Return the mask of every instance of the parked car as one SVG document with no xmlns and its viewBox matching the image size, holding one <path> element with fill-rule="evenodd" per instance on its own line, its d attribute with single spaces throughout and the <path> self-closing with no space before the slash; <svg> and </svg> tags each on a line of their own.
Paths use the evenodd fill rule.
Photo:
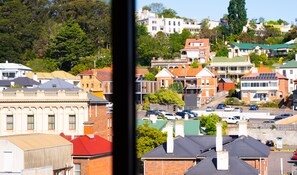
<svg viewBox="0 0 297 175">
<path fill-rule="evenodd" d="M 235 109 L 230 106 L 226 106 L 224 109 L 224 111 L 229 112 L 233 111 Z"/>
<path fill-rule="evenodd" d="M 145 117 L 146 115 L 147 117 L 151 115 L 159 115 L 159 111 L 157 110 L 147 110 L 146 113 Z"/>
<path fill-rule="evenodd" d="M 223 109 L 227 106 L 225 104 L 218 104 L 217 109 Z"/>
<path fill-rule="evenodd" d="M 226 117 L 222 118 L 222 121 L 225 121 L 229 124 L 237 124 L 239 121 L 240 120 L 236 118 L 233 116 L 229 117 Z"/>
<path fill-rule="evenodd" d="M 267 140 L 266 143 L 266 145 L 270 147 L 274 147 L 274 142 L 271 140 Z"/>
<path fill-rule="evenodd" d="M 243 108 L 241 107 L 235 107 L 233 111 L 236 112 L 241 112 L 239 113 L 243 112 Z"/>
<path fill-rule="evenodd" d="M 240 120 L 245 120 L 249 122 L 249 117 L 245 116 L 233 116 L 235 119 Z"/>
<path fill-rule="evenodd" d="M 176 112 L 175 114 L 182 117 L 182 118 L 186 118 L 185 117 L 187 114 L 188 118 L 194 118 L 194 114 L 189 114 L 191 113 L 187 112 L 179 111 L 181 112 Z"/>
<path fill-rule="evenodd" d="M 258 105 L 251 105 L 249 109 L 250 110 L 258 110 L 259 109 Z"/>
<path fill-rule="evenodd" d="M 272 124 L 276 122 L 273 120 L 264 120 L 263 123 L 267 124 L 272 123 Z"/>
<path fill-rule="evenodd" d="M 168 120 L 178 120 L 182 119 L 182 117 L 177 115 L 173 113 L 169 113 L 167 112 L 162 115 Z"/>
<path fill-rule="evenodd" d="M 207 106 L 206 108 L 206 112 L 210 112 L 215 111 L 215 108 L 212 106 Z"/>
<path fill-rule="evenodd" d="M 275 117 L 274 120 L 280 120 L 288 117 L 293 116 L 293 114 L 287 113 L 283 114 L 282 114 Z"/>
<path fill-rule="evenodd" d="M 184 110 L 181 112 L 187 112 L 194 115 L 194 117 L 198 117 L 198 113 L 190 110 Z"/>
</svg>

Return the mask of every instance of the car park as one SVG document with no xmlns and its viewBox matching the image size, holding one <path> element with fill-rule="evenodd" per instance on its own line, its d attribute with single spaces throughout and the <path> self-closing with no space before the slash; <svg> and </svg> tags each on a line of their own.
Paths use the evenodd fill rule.
<svg viewBox="0 0 297 175">
<path fill-rule="evenodd" d="M 259 109 L 258 105 L 251 105 L 249 109 L 250 110 L 258 110 Z"/>
<path fill-rule="evenodd" d="M 217 109 L 223 109 L 227 106 L 225 104 L 218 104 Z"/>
<path fill-rule="evenodd" d="M 211 112 L 215 111 L 215 108 L 212 106 L 207 106 L 206 108 L 206 112 Z"/>
<path fill-rule="evenodd" d="M 198 113 L 190 110 L 184 110 L 181 112 L 187 112 L 194 115 L 194 117 L 198 117 Z"/>
<path fill-rule="evenodd" d="M 245 120 L 249 122 L 249 117 L 245 116 L 233 116 L 235 119 L 240 120 Z"/>
<path fill-rule="evenodd" d="M 186 118 L 184 117 L 188 116 L 188 118 L 194 118 L 194 115 L 187 112 L 179 111 L 181 112 L 176 112 L 175 114 L 182 117 L 182 118 Z"/>
<path fill-rule="evenodd" d="M 168 120 L 178 120 L 182 119 L 182 117 L 177 115 L 173 113 L 169 113 L 167 112 L 162 115 Z"/>
<path fill-rule="evenodd" d="M 230 106 L 226 106 L 224 109 L 224 111 L 229 112 L 233 111 L 235 109 Z"/>
<path fill-rule="evenodd" d="M 283 114 L 280 115 L 276 116 L 275 116 L 274 120 L 280 120 L 288 117 L 293 116 L 293 114 L 287 113 Z"/>
</svg>

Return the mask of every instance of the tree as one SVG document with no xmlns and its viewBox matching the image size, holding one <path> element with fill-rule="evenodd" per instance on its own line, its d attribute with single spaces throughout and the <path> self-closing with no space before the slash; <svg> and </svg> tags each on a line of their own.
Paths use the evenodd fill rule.
<svg viewBox="0 0 297 175">
<path fill-rule="evenodd" d="M 26 63 L 26 67 L 27 66 L 31 68 L 33 72 L 51 72 L 57 70 L 58 70 L 58 64 L 57 60 L 53 59 L 45 58 L 36 58 L 32 60 L 31 60 Z"/>
<path fill-rule="evenodd" d="M 177 13 L 175 10 L 171 9 L 165 9 L 159 14 L 160 18 L 162 16 L 165 18 L 172 18 L 176 17 Z"/>
<path fill-rule="evenodd" d="M 152 10 L 150 11 L 157 14 L 157 15 L 161 13 L 161 11 L 162 13 L 165 8 L 163 4 L 161 3 L 151 3 L 149 6 L 149 8 Z"/>
<path fill-rule="evenodd" d="M 183 100 L 179 97 L 177 92 L 175 92 L 169 89 L 160 89 L 153 94 L 149 94 L 144 97 L 146 102 L 161 104 L 166 105 L 176 105 L 180 107 L 183 107 L 185 104 Z"/>
<path fill-rule="evenodd" d="M 231 33 L 234 34 L 238 35 L 242 32 L 243 28 L 247 23 L 247 15 L 245 7 L 245 0 L 230 0 L 228 8 L 228 24 L 230 28 Z"/>
<path fill-rule="evenodd" d="M 91 55 L 94 51 L 94 47 L 90 41 L 86 34 L 80 27 L 77 23 L 72 22 L 74 21 L 68 21 L 65 25 L 58 33 L 51 43 L 47 51 L 47 54 L 50 58 L 58 60 L 60 64 L 59 66 L 62 70 L 66 71 L 70 71 L 72 67 L 73 67 L 78 64 L 79 58 L 82 57 Z"/>
<path fill-rule="evenodd" d="M 150 72 L 144 75 L 145 79 L 146 80 L 151 81 L 155 81 L 155 75 L 152 73 Z"/>
<path fill-rule="evenodd" d="M 195 59 L 191 65 L 192 68 L 198 68 L 198 61 L 196 60 Z"/>
<path fill-rule="evenodd" d="M 227 135 L 226 134 L 227 123 L 222 121 L 222 119 L 216 114 L 212 113 L 206 116 L 204 115 L 202 115 L 200 119 L 201 125 L 201 126 L 206 128 L 207 135 L 215 135 L 216 133 L 216 125 L 218 122 L 222 122 L 222 126 L 222 131 L 223 135 Z"/>
<path fill-rule="evenodd" d="M 149 127 L 149 125 L 147 121 L 144 125 L 141 125 L 137 127 L 136 132 L 136 144 L 137 154 L 137 158 L 139 158 L 144 154 L 152 150 L 165 142 L 166 142 L 167 133 L 163 133 L 160 131 L 158 129 Z"/>
<path fill-rule="evenodd" d="M 184 92 L 183 88 L 183 84 L 180 82 L 174 82 L 173 84 L 169 85 L 169 88 L 167 89 L 169 89 L 180 94 L 182 94 Z"/>
</svg>

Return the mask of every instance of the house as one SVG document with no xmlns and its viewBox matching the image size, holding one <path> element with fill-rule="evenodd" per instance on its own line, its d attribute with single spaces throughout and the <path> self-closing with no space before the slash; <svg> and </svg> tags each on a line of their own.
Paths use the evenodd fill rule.
<svg viewBox="0 0 297 175">
<path fill-rule="evenodd" d="M 21 88 L 31 88 L 36 87 L 41 84 L 40 83 L 34 80 L 27 77 L 18 77 L 18 78 L 7 80 L 0 80 L 0 90 L 6 89 L 13 86 L 15 87 L 17 86 Z"/>
<path fill-rule="evenodd" d="M 205 63 L 209 61 L 210 59 L 210 46 L 209 39 L 207 38 L 199 38 L 198 36 L 194 39 L 186 39 L 185 45 L 183 49 L 181 49 L 181 59 L 183 60 L 187 60 L 188 64 L 190 64 L 196 61 L 199 63 Z"/>
<path fill-rule="evenodd" d="M 62 133 L 60 135 L 65 138 L 69 140 L 73 145 L 73 151 L 72 155 L 74 167 L 74 174 L 91 175 L 112 175 L 112 142 L 109 141 L 95 134 L 94 135 L 93 122 L 84 122 L 84 135 L 78 135 L 73 138 Z"/>
<path fill-rule="evenodd" d="M 229 78 L 221 78 L 218 82 L 218 91 L 228 91 L 232 89 L 235 89 L 235 83 Z"/>
<path fill-rule="evenodd" d="M 247 135 L 247 123 L 243 121 L 239 123 L 239 131 L 238 135 L 222 136 L 222 124 L 218 123 L 217 126 L 217 136 L 207 135 L 185 136 L 180 135 L 173 138 L 173 127 L 168 127 L 167 136 L 167 142 L 159 146 L 142 156 L 141 158 L 144 164 L 144 174 L 149 175 L 158 174 L 162 174 L 191 175 L 228 174 L 239 175 L 237 174 L 252 175 L 263 175 L 267 174 L 268 157 L 271 149 L 257 140 Z"/>
<path fill-rule="evenodd" d="M 25 134 L 21 135 L 0 136 L 0 174 L 3 175 L 15 174 L 19 175 L 24 174 L 37 175 L 44 174 L 42 175 L 65 174 L 70 174 L 73 164 L 71 155 L 73 151 L 72 143 L 60 136 L 55 134 Z"/>
<path fill-rule="evenodd" d="M 297 88 L 294 88 L 294 80 L 296 80 L 297 78 L 297 53 L 295 56 L 295 59 L 291 60 L 286 63 L 285 63 L 279 67 L 276 71 L 277 72 L 284 76 L 288 78 L 288 93 L 291 94 L 293 93 L 291 92 Z"/>
<path fill-rule="evenodd" d="M 153 59 L 151 61 L 151 66 L 152 68 L 156 67 L 160 67 L 171 68 L 177 67 L 181 65 L 185 65 L 189 63 L 188 62 L 186 59 L 175 58 L 172 60 L 165 60 L 162 58 L 161 57 L 157 58 L 153 57 Z"/>
<path fill-rule="evenodd" d="M 53 79 L 58 78 L 59 78 L 67 82 L 76 86 L 80 87 L 79 82 L 80 84 L 80 81 L 78 77 L 71 74 L 67 72 L 59 70 L 60 71 L 46 72 L 28 72 L 24 75 L 27 75 L 25 76 L 36 81 L 40 83 L 41 84 L 43 84 Z"/>
<path fill-rule="evenodd" d="M 4 63 L 0 63 L 0 80 L 4 80 L 13 79 L 20 77 L 25 77 L 25 74 L 28 72 L 32 72 L 32 69 L 21 64 L 14 63 L 10 63 L 7 61 Z"/>
<path fill-rule="evenodd" d="M 244 75 L 249 72 L 252 67 L 254 67 L 254 66 L 250 61 L 249 57 L 247 56 L 242 56 L 238 57 L 214 57 L 211 61 L 209 65 L 207 67 L 211 69 L 215 69 L 218 75 L 218 78 L 228 78 L 232 79 L 236 82 L 239 82 L 240 78 Z"/>
<path fill-rule="evenodd" d="M 249 54 L 254 52 L 255 53 L 259 55 L 263 53 L 267 55 L 267 57 L 286 56 L 289 52 L 291 50 L 296 47 L 294 44 L 261 44 L 245 43 L 241 43 L 231 42 L 229 43 L 228 44 L 228 51 L 229 49 L 228 57 L 248 56 Z"/>
<path fill-rule="evenodd" d="M 164 68 L 155 76 L 160 86 L 166 89 L 172 84 L 175 83 L 179 83 L 183 84 L 183 88 L 185 89 L 185 96 L 192 96 L 197 103 L 195 107 L 198 107 L 209 98 L 217 93 L 217 78 L 215 74 L 210 70 L 207 68 L 202 68 L 202 64 L 199 64 L 198 68 L 193 68 L 187 65 L 181 66 L 177 68 Z M 193 93 L 193 95 L 189 94 Z M 187 107 L 187 102 L 186 105 Z"/>
<path fill-rule="evenodd" d="M 263 66 L 262 62 L 259 68 L 255 68 L 253 69 L 248 73 L 242 77 L 241 78 L 241 97 L 243 101 L 248 102 L 267 102 L 273 100 L 281 99 L 285 98 L 288 94 L 288 80 L 289 79 L 277 72 L 272 72 L 272 70 Z"/>
</svg>

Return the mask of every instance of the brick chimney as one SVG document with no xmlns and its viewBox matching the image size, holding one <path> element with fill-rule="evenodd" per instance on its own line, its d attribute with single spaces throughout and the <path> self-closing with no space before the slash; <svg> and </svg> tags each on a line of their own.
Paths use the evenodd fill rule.
<svg viewBox="0 0 297 175">
<path fill-rule="evenodd" d="M 167 137 L 166 148 L 166 152 L 169 153 L 173 153 L 174 149 L 173 133 L 173 128 L 172 124 L 171 124 L 167 126 Z"/>
<path fill-rule="evenodd" d="M 87 121 L 83 123 L 84 125 L 84 135 L 86 135 L 90 138 L 94 138 L 94 131 L 93 127 L 94 123 L 93 122 L 89 122 Z"/>
</svg>

